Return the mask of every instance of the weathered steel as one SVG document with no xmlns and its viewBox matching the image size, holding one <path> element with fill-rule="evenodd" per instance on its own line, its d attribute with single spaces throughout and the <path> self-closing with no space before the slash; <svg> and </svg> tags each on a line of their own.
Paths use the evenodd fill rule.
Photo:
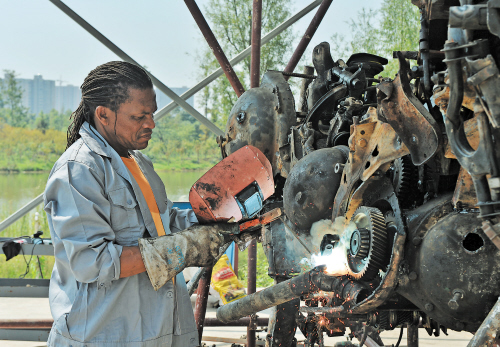
<svg viewBox="0 0 500 347">
<path fill-rule="evenodd" d="M 396 79 L 392 82 L 383 82 L 376 87 L 380 90 L 379 100 L 388 123 L 392 126 L 398 135 L 409 150 L 411 154 L 412 160 L 415 165 L 421 165 L 431 159 L 436 152 L 440 144 L 441 132 L 438 125 L 432 116 L 413 93 L 411 89 L 407 75 L 408 73 L 408 68 L 404 59 L 398 51 L 400 62 L 400 70 Z"/>
<path fill-rule="evenodd" d="M 69 7 L 59 0 L 49 0 L 67 15 L 88 32 L 124 61 L 140 66 L 142 66 L 87 22 Z M 224 133 L 213 123 L 205 117 L 179 96 L 149 72 L 147 72 L 153 82 L 153 84 L 176 103 L 204 125 L 211 131 L 217 135 L 224 135 Z"/>
<path fill-rule="evenodd" d="M 251 54 L 250 77 L 250 84 L 251 88 L 255 88 L 259 86 L 260 82 L 260 72 L 261 50 L 261 37 L 262 15 L 262 0 L 253 0 L 252 22 L 251 45 L 252 49 Z"/>
<path fill-rule="evenodd" d="M 419 346 L 418 337 L 418 331 L 419 327 L 414 325 L 408 325 L 407 328 L 407 347 L 417 347 Z"/>
<path fill-rule="evenodd" d="M 315 0 L 309 4 L 286 20 L 264 36 L 261 38 L 261 45 L 265 45 L 297 21 L 303 17 L 315 8 L 320 5 L 322 0 Z M 180 96 L 183 100 L 187 100 L 223 74 L 222 68 L 219 68 L 199 82 Z M 229 61 L 230 65 L 234 66 L 246 58 L 251 54 L 251 46 L 249 46 Z M 159 120 L 178 106 L 176 102 L 172 101 L 166 106 L 159 110 L 155 115 L 155 120 Z"/>
<path fill-rule="evenodd" d="M 0 232 L 2 231 L 21 218 L 25 215 L 30 211 L 43 202 L 43 193 L 38 196 L 32 200 L 1 222 L 0 223 Z"/>
<path fill-rule="evenodd" d="M 298 45 L 295 50 L 289 62 L 283 71 L 286 73 L 292 73 L 300 60 L 308 45 L 311 40 L 324 17 L 331 4 L 333 0 L 323 0 L 321 4 L 306 30 L 306 31 Z M 288 76 L 286 75 L 285 79 L 288 80 Z"/>
<path fill-rule="evenodd" d="M 199 336 L 200 345 L 201 343 L 203 333 L 204 321 L 206 313 L 207 304 L 212 273 L 212 267 L 206 268 L 199 282 L 196 301 L 194 315 L 195 313 L 195 321 Z"/>
<path fill-rule="evenodd" d="M 347 278 L 329 275 L 324 270 L 324 266 L 319 266 L 298 276 L 297 276 L 225 305 L 221 307 L 217 310 L 217 319 L 223 322 L 228 322 L 269 308 L 284 303 L 301 296 L 322 290 L 332 292 L 336 292 L 344 302 L 344 306 L 348 307 L 355 304 L 367 296 L 369 290 L 362 285 Z"/>
<path fill-rule="evenodd" d="M 248 258 L 247 265 L 248 263 L 247 286 L 247 295 L 250 295 L 256 292 L 256 283 L 257 261 L 257 244 L 256 240 L 252 240 L 250 244 L 247 249 L 248 254 Z M 247 326 L 247 347 L 255 347 L 255 330 L 251 328 L 253 327 Z"/>
<path fill-rule="evenodd" d="M 468 209 L 477 208 L 477 200 L 476 193 L 473 180 L 471 176 L 464 168 L 460 168 L 455 190 L 452 200 L 454 207 L 460 209 Z"/>
<path fill-rule="evenodd" d="M 183 0 L 191 13 L 199 28 L 217 60 L 238 97 L 245 91 L 234 70 L 223 51 L 215 36 L 209 26 L 202 13 L 197 5 L 195 0 Z"/>
<path fill-rule="evenodd" d="M 498 334 L 500 330 L 500 299 L 498 299 L 496 303 L 491 310 L 488 315 L 479 328 L 467 346 L 468 347 L 493 347 L 498 346 L 500 342 L 498 338 Z"/>
</svg>

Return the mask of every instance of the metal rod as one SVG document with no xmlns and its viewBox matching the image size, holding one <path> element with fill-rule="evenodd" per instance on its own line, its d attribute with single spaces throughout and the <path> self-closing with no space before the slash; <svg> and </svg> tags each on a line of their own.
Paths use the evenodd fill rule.
<svg viewBox="0 0 500 347">
<path fill-rule="evenodd" d="M 251 322 L 251 318 L 249 317 L 245 317 L 228 323 L 223 323 L 218 320 L 219 319 L 213 318 L 205 318 L 204 323 L 205 328 L 206 327 L 211 326 L 248 326 Z M 259 326 L 267 326 L 270 319 L 266 318 L 257 317 L 256 322 L 258 327 Z"/>
<path fill-rule="evenodd" d="M 247 291 L 248 295 L 252 294 L 256 292 L 256 261 L 257 255 L 256 240 L 252 240 L 248 248 L 248 266 L 247 287 Z M 247 347 L 255 347 L 255 331 L 249 326 L 247 329 Z"/>
<path fill-rule="evenodd" d="M 204 320 L 205 318 L 207 305 L 212 272 L 212 267 L 205 269 L 202 277 L 199 282 L 195 307 L 195 313 L 194 311 L 196 325 L 199 335 L 199 341 L 201 345 L 201 341 L 203 333 Z"/>
<path fill-rule="evenodd" d="M 261 39 L 261 46 L 265 45 L 288 28 L 315 8 L 320 5 L 322 0 L 315 0 L 298 12 L 272 30 Z M 183 100 L 187 100 L 223 74 L 222 68 L 219 68 L 199 82 L 180 96 Z M 173 101 L 155 113 L 155 120 L 159 120 L 173 110 L 178 106 L 176 102 Z M 251 45 L 229 61 L 232 66 L 234 66 L 248 57 L 251 53 Z"/>
<path fill-rule="evenodd" d="M 33 209 L 38 205 L 43 202 L 43 193 L 38 196 L 32 200 L 1 222 L 0 223 L 0 232 L 2 231 L 21 218 L 26 214 Z"/>
<path fill-rule="evenodd" d="M 250 82 L 251 88 L 257 88 L 260 84 L 260 71 L 261 49 L 261 36 L 262 14 L 262 0 L 253 0 L 252 23 L 251 50 Z M 249 347 L 254 347 L 252 346 L 246 346 Z"/>
<path fill-rule="evenodd" d="M 298 45 L 289 62 L 283 71 L 292 73 L 300 60 L 308 45 L 315 33 L 325 15 L 331 4 L 333 0 L 323 0 L 315 15 L 311 21 L 304 35 Z M 285 75 L 285 79 L 288 80 L 288 76 Z"/>
<path fill-rule="evenodd" d="M 418 329 L 419 329 L 418 325 L 410 325 L 410 323 L 407 327 L 407 347 L 418 347 L 419 343 L 418 340 Z"/>
<path fill-rule="evenodd" d="M 496 303 L 490 311 L 488 315 L 483 322 L 467 346 L 468 347 L 476 347 L 483 346 L 490 347 L 497 346 L 499 342 L 497 338 L 498 331 L 500 330 L 500 297 Z"/>
<path fill-rule="evenodd" d="M 140 66 L 142 66 L 138 63 L 122 50 L 87 22 L 69 7 L 59 0 L 49 0 L 67 15 L 88 32 L 124 61 L 126 61 Z M 150 73 L 148 71 L 148 74 L 152 80 L 153 84 L 176 103 L 204 125 L 210 130 L 217 135 L 224 135 L 224 132 L 185 101 L 163 83 Z"/>
<path fill-rule="evenodd" d="M 238 97 L 242 95 L 245 90 L 227 58 L 222 49 L 211 29 L 199 8 L 195 0 L 183 0 L 191 13 L 199 28 L 217 60 Z"/>
</svg>

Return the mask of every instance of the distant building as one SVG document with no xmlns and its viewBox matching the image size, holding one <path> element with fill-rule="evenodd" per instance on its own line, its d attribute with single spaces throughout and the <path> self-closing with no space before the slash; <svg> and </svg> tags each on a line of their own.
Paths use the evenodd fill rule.
<svg viewBox="0 0 500 347">
<path fill-rule="evenodd" d="M 72 85 L 68 85 L 64 86 L 56 86 L 55 101 L 55 109 L 61 112 L 66 110 L 75 111 L 80 103 L 81 99 L 81 92 L 80 88 Z"/>
<path fill-rule="evenodd" d="M 157 105 L 158 109 L 159 110 L 169 104 L 172 100 L 162 92 L 155 87 Z M 189 89 L 186 87 L 181 87 L 179 88 L 169 88 L 173 91 L 179 96 Z M 191 97 L 185 101 L 189 104 L 194 107 L 194 97 Z"/>
</svg>

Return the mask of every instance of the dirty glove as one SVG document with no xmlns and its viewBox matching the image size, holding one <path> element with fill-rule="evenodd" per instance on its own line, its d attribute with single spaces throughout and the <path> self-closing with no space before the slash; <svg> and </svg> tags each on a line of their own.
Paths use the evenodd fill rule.
<svg viewBox="0 0 500 347">
<path fill-rule="evenodd" d="M 194 225 L 178 233 L 163 236 L 154 238 L 143 238 L 139 239 L 139 245 L 141 254 L 150 280 L 155 290 L 157 290 L 187 267 L 203 267 L 213 265 L 219 254 L 220 249 L 226 242 L 230 240 L 230 235 L 239 232 L 239 227 L 237 223 L 217 223 L 206 225 Z"/>
</svg>

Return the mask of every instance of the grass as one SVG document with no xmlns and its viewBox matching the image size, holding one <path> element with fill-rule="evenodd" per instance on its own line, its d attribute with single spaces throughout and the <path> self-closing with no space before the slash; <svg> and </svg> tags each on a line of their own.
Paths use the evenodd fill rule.
<svg viewBox="0 0 500 347">
<path fill-rule="evenodd" d="M 256 287 L 267 287 L 275 284 L 272 278 L 268 276 L 268 262 L 261 244 L 259 242 L 257 245 L 257 266 Z M 244 284 L 246 288 L 247 285 L 248 263 L 248 247 L 245 251 L 239 252 L 238 265 L 238 277 Z"/>
</svg>

